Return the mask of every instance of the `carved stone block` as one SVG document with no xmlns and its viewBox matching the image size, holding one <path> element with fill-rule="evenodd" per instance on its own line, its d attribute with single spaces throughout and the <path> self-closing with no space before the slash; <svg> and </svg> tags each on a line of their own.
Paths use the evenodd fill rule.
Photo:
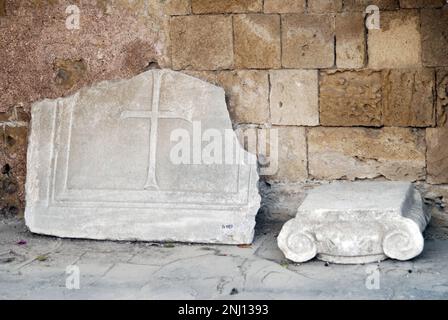
<svg viewBox="0 0 448 320">
<path fill-rule="evenodd" d="M 31 135 L 29 141 L 26 190 L 26 223 L 32 232 L 65 237 L 124 240 L 176 241 L 236 244 L 252 242 L 256 215 L 260 202 L 257 186 L 256 158 L 242 149 L 232 128 L 223 89 L 185 74 L 166 70 L 152 70 L 128 80 L 108 81 L 80 91 L 70 97 L 39 102 L 32 107 Z M 178 149 L 181 136 L 185 143 L 180 160 Z M 232 151 L 232 156 L 223 150 Z M 245 156 L 236 156 L 239 152 Z"/>
<path fill-rule="evenodd" d="M 296 217 L 285 224 L 278 237 L 278 245 L 288 259 L 297 262 L 304 262 L 315 258 L 334 263 L 351 264 L 375 262 L 388 258 L 403 260 L 408 260 L 417 256 L 422 252 L 424 244 L 422 233 L 429 221 L 429 215 L 424 210 L 421 196 L 411 183 L 401 182 L 365 182 L 343 183 L 338 182 L 314 188 L 299 208 Z"/>
</svg>

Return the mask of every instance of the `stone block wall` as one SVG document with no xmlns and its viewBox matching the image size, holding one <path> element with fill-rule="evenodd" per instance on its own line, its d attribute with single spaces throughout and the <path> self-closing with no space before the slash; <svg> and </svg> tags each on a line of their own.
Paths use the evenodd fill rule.
<svg viewBox="0 0 448 320">
<path fill-rule="evenodd" d="M 23 207 L 26 141 L 30 105 L 33 101 L 67 95 L 83 86 L 106 79 L 129 77 L 152 67 L 166 67 L 198 77 L 225 88 L 230 114 L 236 128 L 260 133 L 269 128 L 277 128 L 279 135 L 279 169 L 276 174 L 264 177 L 269 182 L 296 183 L 330 180 L 383 179 L 413 181 L 430 186 L 448 202 L 448 5 L 445 0 L 180 0 L 15 1 L 0 0 L 0 30 L 2 34 L 0 45 L 0 119 L 2 126 L 0 204 L 3 212 L 19 212 Z M 81 30 L 66 30 L 65 25 L 67 4 L 77 4 L 81 10 Z M 365 26 L 365 9 L 370 3 L 380 7 L 381 30 L 368 30 Z"/>
<path fill-rule="evenodd" d="M 276 175 L 265 177 L 269 181 L 292 183 L 310 180 L 359 179 L 384 179 L 447 184 L 448 164 L 443 153 L 448 149 L 448 136 L 443 128 L 446 124 L 448 44 L 447 38 L 448 12 L 444 1 L 365 1 L 279 0 L 227 1 L 193 0 L 191 13 L 170 17 L 172 67 L 223 86 L 226 90 L 233 122 L 239 127 L 279 128 L 279 142 L 280 168 Z M 368 4 L 375 4 L 380 8 L 381 30 L 368 30 L 365 26 L 365 10 Z"/>
</svg>

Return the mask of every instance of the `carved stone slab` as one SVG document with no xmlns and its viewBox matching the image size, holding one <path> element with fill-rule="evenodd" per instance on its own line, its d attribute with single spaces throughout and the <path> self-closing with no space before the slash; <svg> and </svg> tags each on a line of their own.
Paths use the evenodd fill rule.
<svg viewBox="0 0 448 320">
<path fill-rule="evenodd" d="M 278 245 L 288 259 L 297 262 L 304 262 L 316 257 L 322 260 L 335 263 L 350 264 L 374 262 L 389 258 L 404 260 L 412 259 L 422 252 L 424 244 L 422 233 L 429 221 L 430 217 L 424 210 L 421 196 L 411 183 L 403 182 L 363 182 L 345 183 L 338 182 L 318 187 L 310 191 L 307 197 L 298 210 L 296 217 L 285 224 L 278 237 Z"/>
<path fill-rule="evenodd" d="M 253 240 L 255 218 L 260 202 L 257 186 L 258 179 L 255 157 L 242 149 L 232 128 L 225 101 L 223 89 L 181 73 L 165 70 L 155 70 L 146 72 L 128 80 L 102 82 L 94 87 L 82 89 L 71 97 L 37 102 L 32 108 L 32 121 L 28 152 L 26 223 L 32 232 L 64 237 L 129 240 L 176 241 L 232 244 L 249 243 Z M 180 133 L 189 133 L 182 141 L 192 148 L 179 151 Z M 182 154 L 181 162 L 172 158 Z"/>
</svg>

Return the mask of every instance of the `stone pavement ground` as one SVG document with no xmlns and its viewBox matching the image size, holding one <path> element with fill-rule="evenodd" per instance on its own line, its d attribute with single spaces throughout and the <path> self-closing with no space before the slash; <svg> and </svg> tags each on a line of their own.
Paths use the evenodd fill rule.
<svg viewBox="0 0 448 320">
<path fill-rule="evenodd" d="M 448 242 L 446 226 L 431 226 L 425 234 L 427 238 L 423 254 L 412 261 L 402 262 L 388 260 L 378 264 L 380 273 L 375 273 L 376 264 L 364 265 L 332 265 L 316 260 L 303 264 L 296 264 L 286 261 L 276 244 L 275 238 L 282 224 L 262 223 L 258 229 L 254 244 L 250 246 L 241 246 L 170 244 L 100 241 L 62 239 L 31 234 L 20 219 L 0 220 L 0 299 L 359 299 L 448 299 Z M 80 290 L 70 290 L 66 288 L 66 268 L 70 265 L 78 265 L 80 272 Z M 376 290 L 365 284 L 378 275 L 380 289 Z"/>
</svg>

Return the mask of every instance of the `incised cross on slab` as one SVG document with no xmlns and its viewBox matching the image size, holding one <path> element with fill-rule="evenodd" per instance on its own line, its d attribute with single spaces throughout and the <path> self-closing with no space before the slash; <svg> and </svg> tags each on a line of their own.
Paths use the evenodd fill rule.
<svg viewBox="0 0 448 320">
<path fill-rule="evenodd" d="M 165 72 L 161 71 L 161 72 L 154 73 L 153 80 L 153 94 L 151 111 L 123 111 L 121 114 L 121 118 L 125 119 L 132 118 L 139 118 L 150 119 L 150 124 L 149 137 L 150 145 L 147 177 L 144 189 L 154 190 L 158 190 L 159 186 L 156 175 L 156 157 L 157 153 L 158 131 L 159 119 L 182 119 L 191 122 L 192 120 L 191 109 L 183 112 L 167 111 L 159 111 L 160 103 L 160 98 L 161 80 Z"/>
</svg>

